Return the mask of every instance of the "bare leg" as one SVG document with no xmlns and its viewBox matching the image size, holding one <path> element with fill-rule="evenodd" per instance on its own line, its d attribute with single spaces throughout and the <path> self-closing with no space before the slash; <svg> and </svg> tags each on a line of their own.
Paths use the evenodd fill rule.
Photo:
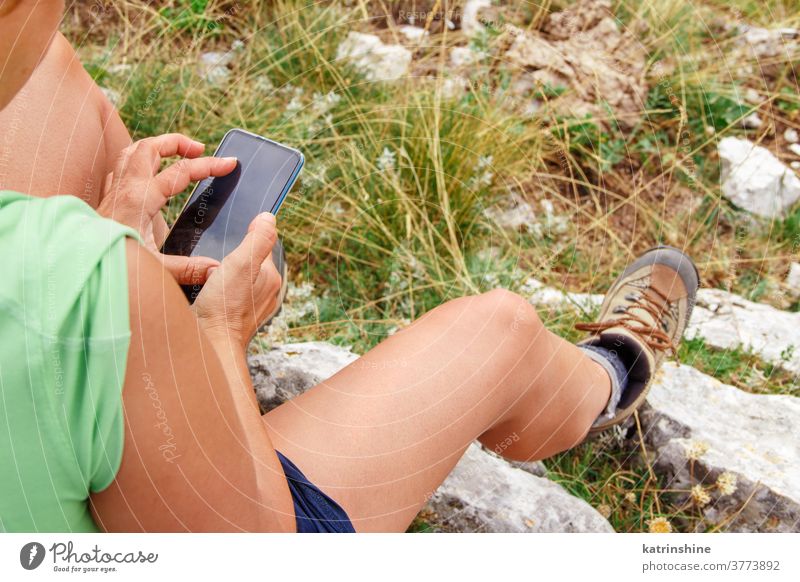
<svg viewBox="0 0 800 582">
<path fill-rule="evenodd" d="M 576 348 L 545 329 L 533 308 L 523 298 L 506 291 L 498 290 L 478 296 L 461 298 L 438 307 L 319 386 L 264 416 L 273 445 L 295 462 L 307 477 L 342 505 L 359 531 L 404 531 L 429 496 L 446 477 L 473 438 L 492 448 L 510 436 L 513 444 L 503 451 L 507 457 L 524 460 L 545 458 L 581 442 L 595 418 L 600 414 L 610 395 L 610 382 L 605 371 Z"/>
<path fill-rule="evenodd" d="M 59 33 L 51 44 L 47 54 L 23 89 L 7 107 L 0 112 L 0 133 L 4 138 L 0 145 L 0 189 L 10 189 L 38 196 L 70 194 L 81 198 L 94 207 L 98 204 L 104 181 L 120 151 L 131 143 L 131 138 L 116 110 L 86 72 L 66 39 Z"/>
</svg>

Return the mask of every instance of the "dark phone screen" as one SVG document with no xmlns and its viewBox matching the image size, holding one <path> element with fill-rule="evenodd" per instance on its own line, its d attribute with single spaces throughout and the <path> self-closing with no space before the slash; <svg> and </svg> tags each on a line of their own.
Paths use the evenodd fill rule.
<svg viewBox="0 0 800 582">
<path fill-rule="evenodd" d="M 235 169 L 226 176 L 206 179 L 198 184 L 169 234 L 161 251 L 165 254 L 209 257 L 220 261 L 241 243 L 253 218 L 262 212 L 274 212 L 284 190 L 294 175 L 301 157 L 290 149 L 245 133 L 232 132 L 223 141 L 215 155 L 220 158 L 233 157 L 239 159 Z"/>
<path fill-rule="evenodd" d="M 261 212 L 276 212 L 282 195 L 288 184 L 294 178 L 302 157 L 295 151 L 264 139 L 238 131 L 232 131 L 226 136 L 215 154 L 218 157 L 236 157 L 238 161 L 236 168 L 227 176 L 205 179 L 198 184 L 162 246 L 163 254 L 194 256 L 205 256 L 221 260 L 241 243 L 253 218 Z M 183 285 L 183 289 L 191 303 L 202 288 L 198 285 Z"/>
</svg>

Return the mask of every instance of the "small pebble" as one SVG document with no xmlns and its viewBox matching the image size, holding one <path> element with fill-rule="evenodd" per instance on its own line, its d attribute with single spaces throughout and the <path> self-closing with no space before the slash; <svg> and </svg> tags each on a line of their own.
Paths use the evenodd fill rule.
<svg viewBox="0 0 800 582">
<path fill-rule="evenodd" d="M 792 128 L 787 128 L 783 134 L 784 139 L 788 142 L 794 144 L 800 141 L 800 134 L 796 129 Z"/>
<path fill-rule="evenodd" d="M 747 129 L 759 129 L 763 124 L 763 122 L 756 112 L 754 112 L 742 119 L 742 126 Z"/>
</svg>

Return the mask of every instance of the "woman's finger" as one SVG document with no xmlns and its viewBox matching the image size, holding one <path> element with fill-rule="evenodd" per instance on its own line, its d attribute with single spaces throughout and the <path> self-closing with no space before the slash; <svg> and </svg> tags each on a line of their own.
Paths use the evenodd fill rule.
<svg viewBox="0 0 800 582">
<path fill-rule="evenodd" d="M 236 158 L 201 157 L 201 158 L 179 160 L 162 171 L 156 177 L 158 188 L 165 199 L 184 190 L 190 182 L 202 180 L 209 177 L 215 177 L 227 175 L 236 167 L 237 162 Z M 164 205 L 165 200 L 161 200 L 158 208 Z"/>
<path fill-rule="evenodd" d="M 231 264 L 237 270 L 243 270 L 249 273 L 251 282 L 256 282 L 262 265 L 271 252 L 277 238 L 277 233 L 275 217 L 269 213 L 261 213 L 251 223 L 247 234 L 241 244 L 226 257 L 225 261 Z"/>
<path fill-rule="evenodd" d="M 167 157 L 178 156 L 191 159 L 200 156 L 203 152 L 205 148 L 204 144 L 192 139 L 185 135 L 177 133 L 170 133 L 146 138 L 137 142 L 140 145 L 139 152 L 142 156 L 147 156 L 151 170 L 151 175 L 156 174 L 160 168 L 162 159 Z"/>
<path fill-rule="evenodd" d="M 210 270 L 220 266 L 220 262 L 208 257 L 196 256 L 192 257 L 158 254 L 157 256 L 164 266 L 179 284 L 188 285 L 203 285 L 206 281 L 210 274 Z"/>
</svg>

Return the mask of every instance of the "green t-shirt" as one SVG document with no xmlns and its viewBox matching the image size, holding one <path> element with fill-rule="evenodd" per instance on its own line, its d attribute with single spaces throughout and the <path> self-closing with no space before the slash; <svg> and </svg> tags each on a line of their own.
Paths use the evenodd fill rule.
<svg viewBox="0 0 800 582">
<path fill-rule="evenodd" d="M 125 236 L 139 237 L 133 230 L 102 217 L 78 198 L 66 195 L 42 199 L 12 192 L 0 192 L 0 409 L 0 531 L 98 531 L 88 508 L 89 493 L 104 490 L 113 480 L 121 461 L 124 436 L 121 394 L 130 336 Z"/>
</svg>

